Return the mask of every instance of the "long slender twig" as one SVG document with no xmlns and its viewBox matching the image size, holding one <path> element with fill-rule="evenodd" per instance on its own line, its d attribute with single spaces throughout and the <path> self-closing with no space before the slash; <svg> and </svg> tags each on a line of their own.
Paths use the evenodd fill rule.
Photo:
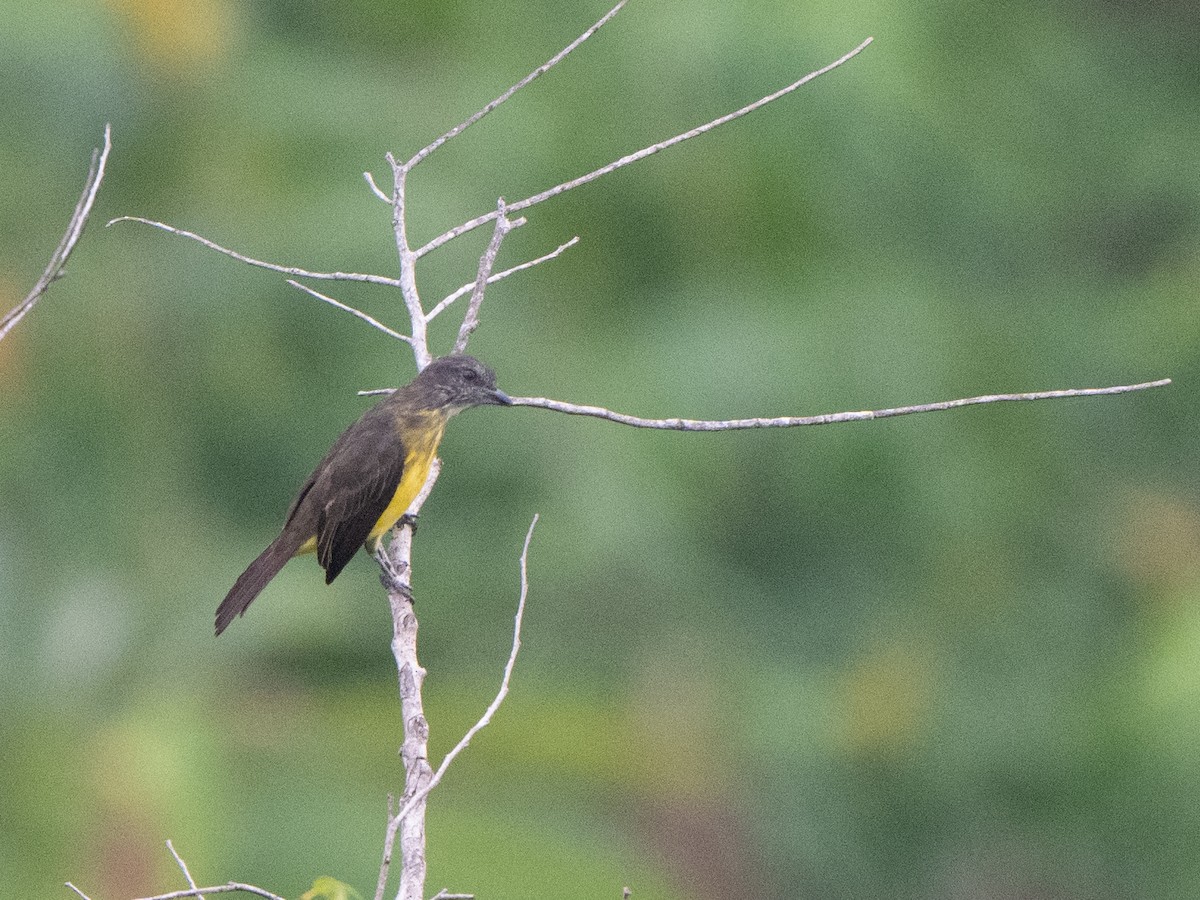
<svg viewBox="0 0 1200 900">
<path fill-rule="evenodd" d="M 450 140 L 460 134 L 487 115 L 531 82 L 551 69 L 592 36 L 621 10 L 628 0 L 621 0 L 615 6 L 565 48 L 475 113 L 414 154 L 405 165 L 410 170 Z"/>
<path fill-rule="evenodd" d="M 540 516 L 535 514 L 526 535 L 520 557 L 520 593 L 514 620 L 513 639 L 509 656 L 504 668 L 500 686 L 498 692 L 481 717 L 446 755 L 437 768 L 423 785 L 409 795 L 397 813 L 392 813 L 389 805 L 389 819 L 385 839 L 384 855 L 375 900 L 381 900 L 386 886 L 392 851 L 398 831 L 412 813 L 424 804 L 431 791 L 439 784 L 452 762 L 481 730 L 489 724 L 508 694 L 517 656 L 521 647 L 520 637 L 529 586 L 528 575 L 528 555 L 532 537 Z"/>
<path fill-rule="evenodd" d="M 393 338 L 412 344 L 412 338 L 390 328 L 364 312 L 341 302 L 293 279 L 287 279 L 288 284 L 318 299 L 352 315 L 364 321 Z"/>
<path fill-rule="evenodd" d="M 588 173 L 540 192 L 522 200 L 507 204 L 508 213 L 519 212 L 567 191 L 588 183 L 626 166 L 687 140 L 696 137 L 752 112 L 796 90 L 802 86 L 842 65 L 863 51 L 874 39 L 869 37 L 852 50 L 827 65 L 808 74 L 791 84 L 737 110 L 625 156 Z M 494 210 L 457 226 L 434 238 L 414 252 L 419 258 L 452 240 L 496 218 L 498 213 Z"/>
<path fill-rule="evenodd" d="M 178 900 L 189 897 L 198 897 L 204 894 L 230 893 L 239 892 L 246 893 L 271 900 L 287 900 L 285 898 L 266 890 L 250 884 L 235 882 L 229 882 L 221 885 L 193 888 L 142 898 L 138 900 Z"/>
<path fill-rule="evenodd" d="M 70 890 L 83 900 L 91 900 L 91 898 L 71 882 L 67 881 L 64 886 Z"/>
<path fill-rule="evenodd" d="M 1031 401 L 1122 394 L 1162 387 L 1172 383 L 1170 378 L 1142 383 L 1099 388 L 1068 389 L 1023 393 L 996 394 L 877 410 L 840 412 L 810 416 L 791 416 L 721 420 L 703 420 L 680 418 L 651 419 L 615 412 L 602 407 L 573 404 L 541 397 L 513 397 L 513 404 L 547 409 L 566 414 L 595 417 L 635 427 L 666 430 L 691 431 L 722 431 L 747 429 L 809 426 L 877 419 L 960 408 L 968 406 L 1004 402 Z"/>
<path fill-rule="evenodd" d="M 45 269 L 27 296 L 16 306 L 0 319 L 0 341 L 4 338 L 35 305 L 51 284 L 65 274 L 65 266 L 86 225 L 104 176 L 107 162 L 111 149 L 111 125 L 105 124 L 103 146 L 93 150 L 84 189 L 76 205 L 65 232 Z"/>
<path fill-rule="evenodd" d="M 291 266 L 286 266 L 252 258 L 232 249 L 227 248 L 196 233 L 158 221 L 136 216 L 122 216 L 113 219 L 106 223 L 106 227 L 123 222 L 133 222 L 147 225 L 169 233 L 196 241 L 207 248 L 249 265 L 294 277 L 300 277 L 321 280 L 333 280 L 361 282 L 398 287 L 400 282 L 396 279 L 372 274 L 340 272 L 317 272 Z"/>
<path fill-rule="evenodd" d="M 575 236 L 568 241 L 560 245 L 553 251 L 542 256 L 494 274 L 490 275 L 487 280 L 488 285 L 498 282 L 516 273 L 526 270 L 555 258 L 579 242 L 579 237 Z M 475 281 L 465 284 L 447 296 L 431 309 L 426 316 L 426 320 L 430 321 L 461 297 L 472 292 L 475 287 Z"/>
<path fill-rule="evenodd" d="M 188 885 L 192 890 L 199 891 L 199 890 L 185 862 L 175 849 L 172 841 L 168 839 L 166 842 L 166 846 L 183 874 Z M 198 892 L 195 896 L 200 900 L 204 900 L 203 894 Z"/>
</svg>

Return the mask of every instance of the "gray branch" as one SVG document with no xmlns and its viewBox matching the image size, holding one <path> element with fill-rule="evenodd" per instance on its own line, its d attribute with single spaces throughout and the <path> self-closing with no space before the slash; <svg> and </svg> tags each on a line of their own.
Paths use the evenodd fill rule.
<svg viewBox="0 0 1200 900">
<path fill-rule="evenodd" d="M 1097 388 L 1068 389 L 1023 393 L 995 394 L 876 410 L 839 412 L 809 416 L 789 416 L 719 420 L 702 420 L 673 417 L 656 419 L 640 417 L 612 411 L 602 407 L 573 404 L 543 397 L 513 397 L 513 405 L 542 408 L 566 414 L 595 417 L 634 427 L 654 429 L 698 432 L 809 426 L 878 419 L 961 408 L 968 406 L 1004 402 L 1032 401 L 1123 394 L 1161 387 L 1171 384 L 1170 378 L 1143 383 Z"/>
<path fill-rule="evenodd" d="M 31 291 L 20 303 L 0 319 L 0 341 L 4 338 L 35 305 L 51 284 L 65 275 L 65 266 L 84 230 L 102 182 L 111 148 L 111 125 L 105 124 L 103 147 L 93 150 L 84 189 L 70 219 L 66 230 L 47 266 Z"/>
</svg>

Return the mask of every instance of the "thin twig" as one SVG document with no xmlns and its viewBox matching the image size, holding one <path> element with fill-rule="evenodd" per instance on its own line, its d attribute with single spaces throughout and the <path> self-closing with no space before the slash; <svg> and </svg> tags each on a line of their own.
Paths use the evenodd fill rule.
<svg viewBox="0 0 1200 900">
<path fill-rule="evenodd" d="M 496 283 L 514 274 L 551 260 L 555 258 L 579 242 L 579 237 L 575 236 L 552 251 L 540 257 L 491 275 L 486 279 L 489 285 Z M 430 321 L 438 315 L 458 299 L 473 290 L 476 282 L 471 282 L 460 287 L 442 300 L 426 314 L 426 320 Z"/>
<path fill-rule="evenodd" d="M 15 307 L 0 319 L 0 341 L 4 338 L 33 307 L 54 281 L 63 276 L 66 263 L 83 232 L 102 182 L 111 146 L 111 124 L 105 124 L 103 147 L 93 150 L 84 189 L 76 205 L 65 232 L 45 269 L 28 295 Z"/>
<path fill-rule="evenodd" d="M 364 321 L 393 338 L 412 344 L 413 340 L 410 336 L 405 335 L 390 328 L 364 312 L 341 302 L 292 279 L 288 279 L 286 283 L 316 298 L 350 314 Z"/>
<path fill-rule="evenodd" d="M 467 747 L 478 732 L 488 725 L 508 694 L 512 675 L 520 648 L 520 635 L 528 591 L 528 553 L 534 530 L 541 516 L 536 513 L 527 532 L 520 557 L 520 594 L 514 621 L 513 639 L 509 657 L 506 663 L 498 692 L 481 717 L 446 755 L 426 784 L 409 798 L 389 822 L 385 847 L 391 847 L 397 831 L 410 813 L 426 800 L 431 791 L 439 784 L 453 760 Z"/>
<path fill-rule="evenodd" d="M 871 411 L 854 411 L 796 417 L 751 418 L 727 420 L 700 420 L 679 418 L 649 419 L 616 412 L 600 407 L 573 404 L 541 397 L 512 397 L 514 405 L 542 408 L 572 415 L 591 416 L 639 428 L 686 431 L 721 431 L 763 428 L 810 426 L 885 418 L 946 410 L 975 405 L 1002 402 L 1028 401 L 1122 394 L 1165 386 L 1173 383 L 1169 378 L 1144 383 L 1100 388 L 1054 390 L 1028 393 L 997 394 Z"/>
<path fill-rule="evenodd" d="M 166 846 L 184 875 L 188 885 L 192 890 L 198 890 L 197 886 L 185 862 L 176 851 L 171 840 L 169 838 L 166 842 Z M 198 900 L 204 900 L 203 894 L 197 893 Z"/>
<path fill-rule="evenodd" d="M 207 894 L 242 892 L 251 894 L 271 900 L 285 900 L 287 899 L 264 889 L 245 883 L 229 882 L 225 884 L 200 888 L 193 888 L 142 898 L 138 900 L 179 900 L 179 898 L 196 897 Z"/>
<path fill-rule="evenodd" d="M 72 891 L 78 896 L 84 900 L 91 900 L 91 898 L 69 881 L 65 882 L 65 886 Z"/>
<path fill-rule="evenodd" d="M 508 205 L 508 213 L 515 213 L 590 182 L 621 168 L 687 140 L 696 137 L 756 110 L 792 92 L 811 81 L 842 65 L 857 55 L 872 42 L 874 38 L 867 38 L 860 45 L 833 62 L 804 76 L 791 84 L 739 109 L 690 130 L 627 155 L 593 171 Z M 459 236 L 495 219 L 498 213 L 494 210 L 446 231 L 431 240 L 414 253 L 419 258 Z"/>
<path fill-rule="evenodd" d="M 285 266 L 256 259 L 218 244 L 195 233 L 157 221 L 135 216 L 120 216 L 109 221 L 105 227 L 122 222 L 133 222 L 148 225 L 170 233 L 193 240 L 212 250 L 249 265 L 291 276 L 324 280 L 333 280 L 361 282 L 397 287 L 401 283 L 396 279 L 373 274 L 338 272 L 314 272 L 297 267 Z"/>
<path fill-rule="evenodd" d="M 475 895 L 463 893 L 453 893 L 446 889 L 442 889 L 435 895 L 430 900 L 474 900 Z"/>
<path fill-rule="evenodd" d="M 508 218 L 504 201 L 502 197 L 497 200 L 497 215 L 492 237 L 480 260 L 471 298 L 452 351 L 455 355 L 465 352 L 470 336 L 479 326 L 479 315 L 485 292 L 501 243 L 510 231 L 525 224 L 526 220 L 522 217 L 514 220 Z"/>
<path fill-rule="evenodd" d="M 552 68 L 593 35 L 619 12 L 628 0 L 621 0 L 616 5 L 592 26 L 565 48 L 481 109 L 419 151 L 405 163 L 405 169 L 410 170 L 448 141 L 460 134 L 509 99 L 518 91 Z"/>
<path fill-rule="evenodd" d="M 380 199 L 389 204 L 392 202 L 392 198 L 378 186 L 371 171 L 364 171 L 363 176 L 373 193 Z"/>
</svg>

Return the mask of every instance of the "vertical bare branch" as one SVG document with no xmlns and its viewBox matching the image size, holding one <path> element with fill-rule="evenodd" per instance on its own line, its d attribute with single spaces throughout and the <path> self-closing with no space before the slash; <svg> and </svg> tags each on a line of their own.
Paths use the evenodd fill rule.
<svg viewBox="0 0 1200 900">
<path fill-rule="evenodd" d="M 404 302 L 409 314 L 411 325 L 412 346 L 418 370 L 423 370 L 433 358 L 428 347 L 427 328 L 428 318 L 421 303 L 416 282 L 415 268 L 418 256 L 410 248 L 407 231 L 407 184 L 408 164 L 398 162 L 392 153 L 387 153 L 386 158 L 392 170 L 393 180 L 392 211 L 392 222 L 399 263 L 399 284 Z"/>
<path fill-rule="evenodd" d="M 396 578 L 394 582 L 386 582 L 393 623 L 392 651 L 397 668 L 404 738 L 400 753 L 405 772 L 404 802 L 417 795 L 433 775 L 428 760 L 428 723 L 424 715 L 421 687 L 426 673 L 418 661 L 416 645 L 418 622 L 412 607 L 411 570 L 413 527 L 403 519 L 393 531 L 387 551 L 387 560 Z M 396 839 L 399 831 L 401 860 L 400 885 L 398 896 L 402 900 L 422 900 L 426 868 L 425 859 L 425 818 L 423 805 L 404 820 L 389 818 L 375 900 L 382 900 L 388 878 Z M 440 460 L 434 460 L 424 486 L 407 511 L 410 516 L 418 514 L 440 474 Z"/>
<path fill-rule="evenodd" d="M 66 263 L 83 232 L 102 182 L 111 148 L 111 125 L 105 124 L 103 147 L 93 150 L 85 186 L 64 234 L 44 271 L 29 294 L 15 307 L 0 319 L 0 339 L 4 338 L 33 307 L 53 282 L 63 276 Z"/>
</svg>

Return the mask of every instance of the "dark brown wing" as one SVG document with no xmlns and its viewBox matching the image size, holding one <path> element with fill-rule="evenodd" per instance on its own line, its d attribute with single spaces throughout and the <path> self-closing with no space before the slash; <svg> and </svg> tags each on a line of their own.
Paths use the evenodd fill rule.
<svg viewBox="0 0 1200 900">
<path fill-rule="evenodd" d="M 314 473 L 288 519 L 315 517 L 318 562 L 325 569 L 327 584 L 335 578 L 364 543 L 394 495 L 403 474 L 407 451 L 397 432 L 393 415 L 375 407 L 344 432 Z M 300 505 L 308 508 L 300 514 Z"/>
</svg>

